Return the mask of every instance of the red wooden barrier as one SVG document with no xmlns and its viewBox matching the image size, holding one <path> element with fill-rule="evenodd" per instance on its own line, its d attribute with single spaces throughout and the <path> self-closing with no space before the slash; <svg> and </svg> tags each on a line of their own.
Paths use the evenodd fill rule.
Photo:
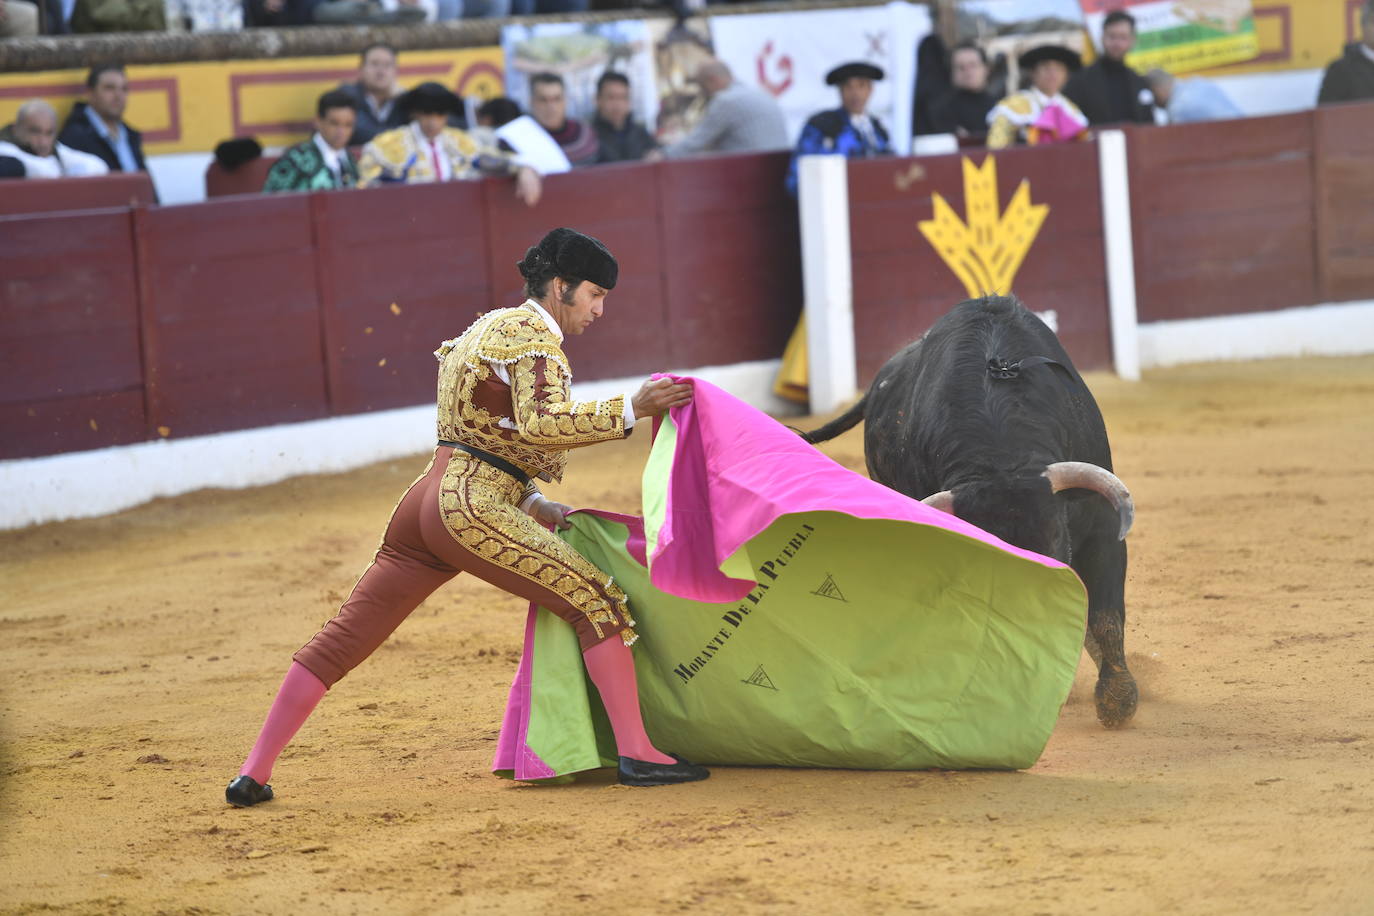
<svg viewBox="0 0 1374 916">
<path fill-rule="evenodd" d="M 309 195 L 288 194 L 227 199 L 198 205 L 140 209 L 136 214 L 150 435 L 194 435 L 323 417 L 327 410 Z"/>
<path fill-rule="evenodd" d="M 783 188 L 789 157 L 785 152 L 691 159 L 659 166 L 664 273 L 670 338 L 669 365 L 678 368 L 720 365 L 779 357 L 802 309 L 799 238 L 796 205 Z"/>
<path fill-rule="evenodd" d="M 1312 112 L 1130 131 L 1128 151 L 1139 320 L 1148 321 L 1264 311 L 1311 304 L 1318 301 L 1313 219 Z"/>
<path fill-rule="evenodd" d="M 514 200 L 510 181 L 287 195 L 251 195 L 186 206 L 0 218 L 0 458 L 23 457 L 421 403 L 434 396 L 434 345 L 464 329 L 477 313 L 521 301 L 517 259 L 551 226 L 571 225 L 604 239 L 621 261 L 621 280 L 600 323 L 566 344 L 580 381 L 777 357 L 802 307 L 796 206 L 782 189 L 786 153 L 606 167 L 547 179 L 545 199 L 533 210 Z M 1374 105 L 1352 105 L 1281 117 L 1132 131 L 1130 145 L 1139 309 L 1142 321 L 1252 311 L 1374 296 L 1374 181 Z M 967 295 L 962 284 L 919 230 L 937 192 L 966 220 L 962 156 L 982 165 L 985 153 L 850 163 L 850 187 L 856 334 L 861 384 L 891 355 Z M 1058 311 L 1061 338 L 1081 369 L 1110 365 L 1096 146 L 1076 145 L 996 153 L 999 212 L 1023 180 L 1049 212 L 1016 277 L 1013 291 L 1034 309 Z M 0 202 L 47 189 L 150 188 L 145 175 L 7 184 Z"/>
<path fill-rule="evenodd" d="M 1363 102 L 1322 107 L 1315 112 L 1314 138 L 1316 165 L 1316 228 L 1321 300 L 1326 302 L 1374 298 L 1374 103 Z"/>
<path fill-rule="evenodd" d="M 324 317 L 324 338 L 332 414 L 343 414 L 422 403 L 434 397 L 436 363 L 431 354 L 442 340 L 458 335 L 479 313 L 493 307 L 487 276 L 486 226 L 481 183 L 456 182 L 440 185 L 397 186 L 361 191 L 311 193 L 317 249 L 318 289 Z"/>
<path fill-rule="evenodd" d="M 964 193 L 963 160 L 982 166 L 988 153 L 976 152 L 914 159 L 881 159 L 850 163 L 849 185 L 855 331 L 859 382 L 865 386 L 889 356 L 925 332 L 935 320 L 969 295 L 964 286 L 917 226 L 934 215 L 933 194 L 939 193 L 965 223 L 969 217 Z M 1110 367 L 1110 330 L 1108 322 L 1096 145 L 1085 143 L 1065 147 L 1009 150 L 996 153 L 999 216 L 1023 180 L 1029 182 L 1031 204 L 1046 204 L 1050 209 L 1014 280 L 1012 292 L 1034 311 L 1055 310 L 1058 316 L 1060 338 L 1080 370 Z"/>
<path fill-rule="evenodd" d="M 146 173 L 117 173 L 104 176 L 75 178 L 8 180 L 3 183 L 3 191 L 0 195 L 0 216 L 24 214 L 36 214 L 117 207 L 127 207 L 157 202 L 152 181 Z"/>
<path fill-rule="evenodd" d="M 0 460 L 131 443 L 146 438 L 138 306 L 130 212 L 122 209 L 0 219 L 0 339 Z"/>
</svg>

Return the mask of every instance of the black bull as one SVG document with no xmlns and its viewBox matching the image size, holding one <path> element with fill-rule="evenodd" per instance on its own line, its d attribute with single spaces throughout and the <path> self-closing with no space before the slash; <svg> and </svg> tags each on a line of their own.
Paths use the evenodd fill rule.
<svg viewBox="0 0 1374 916">
<path fill-rule="evenodd" d="M 935 323 L 926 335 L 892 357 L 880 370 L 865 396 L 842 416 L 803 437 L 810 443 L 825 441 L 864 421 L 868 475 L 882 484 L 959 516 L 1009 543 L 1069 563 L 1087 587 L 1089 612 L 1085 645 L 1100 671 L 1095 693 L 1098 719 L 1109 728 L 1125 724 L 1136 711 L 1138 692 L 1124 655 L 1124 587 L 1127 559 L 1125 536 L 1134 515 L 1127 488 L 1113 474 L 1110 447 L 1099 407 L 1053 332 L 1014 298 L 990 297 L 962 302 Z"/>
</svg>

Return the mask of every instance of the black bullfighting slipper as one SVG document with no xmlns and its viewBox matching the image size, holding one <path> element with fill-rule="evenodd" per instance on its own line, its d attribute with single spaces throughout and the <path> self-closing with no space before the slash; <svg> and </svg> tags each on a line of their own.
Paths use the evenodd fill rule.
<svg viewBox="0 0 1374 916">
<path fill-rule="evenodd" d="M 665 764 L 642 761 L 623 756 L 619 757 L 618 776 L 620 785 L 633 786 L 657 786 L 704 780 L 710 776 L 708 768 L 693 764 L 676 755 L 670 754 L 677 763 Z"/>
<path fill-rule="evenodd" d="M 271 800 L 273 796 L 271 785 L 261 785 L 248 775 L 239 775 L 228 784 L 225 793 L 226 800 L 230 805 L 241 808 L 248 807 Z"/>
</svg>

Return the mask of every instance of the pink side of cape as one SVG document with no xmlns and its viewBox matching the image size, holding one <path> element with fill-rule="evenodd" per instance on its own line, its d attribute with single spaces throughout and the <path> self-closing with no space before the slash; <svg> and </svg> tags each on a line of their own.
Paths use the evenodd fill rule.
<svg viewBox="0 0 1374 916">
<path fill-rule="evenodd" d="M 1012 546 L 956 517 L 934 509 L 839 465 L 772 418 L 709 383 L 697 379 L 672 377 L 694 385 L 694 401 L 670 412 L 678 431 L 665 517 L 650 559 L 651 579 L 659 590 L 695 600 L 720 603 L 739 600 L 756 585 L 755 581 L 731 578 L 720 572 L 720 564 L 782 515 L 815 511 L 839 512 L 859 518 L 907 521 L 960 534 L 1045 566 L 1063 567 L 1059 561 Z"/>
<path fill-rule="evenodd" d="M 531 676 L 533 660 L 533 642 L 538 608 L 531 604 L 527 618 L 522 656 L 511 686 L 496 753 L 492 765 L 492 771 L 510 771 L 516 780 L 526 780 L 550 778 L 557 775 L 526 743 L 531 704 Z"/>
</svg>

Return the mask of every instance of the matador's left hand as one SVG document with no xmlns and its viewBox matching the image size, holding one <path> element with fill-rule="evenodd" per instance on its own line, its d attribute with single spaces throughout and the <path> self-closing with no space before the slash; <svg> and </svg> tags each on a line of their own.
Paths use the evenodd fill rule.
<svg viewBox="0 0 1374 916">
<path fill-rule="evenodd" d="M 572 524 L 566 519 L 566 515 L 573 511 L 569 506 L 551 500 L 545 499 L 535 505 L 531 514 L 534 519 L 545 526 L 550 526 L 558 530 L 568 530 Z"/>
</svg>

